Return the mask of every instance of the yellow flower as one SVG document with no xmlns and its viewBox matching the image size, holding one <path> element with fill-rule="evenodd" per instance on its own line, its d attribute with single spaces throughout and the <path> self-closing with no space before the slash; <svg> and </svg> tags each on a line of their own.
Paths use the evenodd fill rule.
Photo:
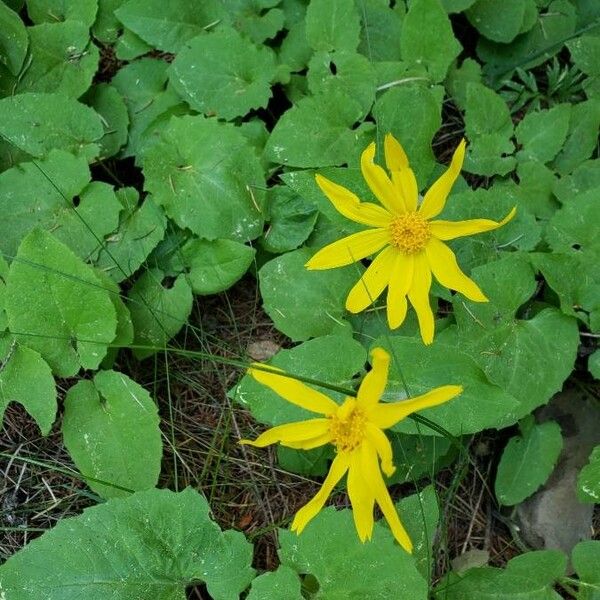
<svg viewBox="0 0 600 600">
<path fill-rule="evenodd" d="M 330 269 L 354 263 L 380 251 L 347 297 L 346 308 L 353 313 L 361 312 L 376 300 L 387 286 L 387 318 L 391 330 L 399 327 L 405 319 L 408 299 L 416 311 L 423 342 L 430 345 L 434 336 L 434 316 L 429 303 L 429 292 L 433 275 L 443 286 L 461 293 L 472 301 L 485 302 L 488 300 L 476 284 L 460 270 L 454 252 L 443 242 L 455 238 L 493 230 L 510 221 L 516 212 L 515 208 L 500 222 L 484 219 L 460 221 L 431 220 L 441 213 L 453 185 L 460 173 L 465 153 L 464 139 L 455 151 L 450 166 L 428 190 L 420 204 L 417 183 L 401 145 L 390 133 L 385 136 L 385 160 L 391 179 L 383 168 L 374 163 L 375 144 L 371 143 L 361 155 L 361 168 L 364 179 L 381 205 L 361 201 L 354 193 L 320 175 L 316 174 L 316 182 L 338 212 L 349 219 L 372 228 L 356 233 L 331 244 L 318 251 L 306 264 L 307 269 Z"/>
<path fill-rule="evenodd" d="M 375 348 L 371 354 L 372 369 L 364 378 L 355 397 L 347 397 L 341 405 L 322 393 L 280 372 L 249 368 L 249 373 L 259 382 L 268 387 L 288 402 L 322 416 L 318 418 L 276 426 L 266 431 L 254 441 L 242 439 L 241 443 L 262 447 L 277 443 L 291 448 L 309 450 L 329 443 L 335 446 L 336 455 L 321 489 L 295 516 L 291 528 L 299 534 L 323 507 L 332 490 L 346 473 L 348 492 L 353 509 L 354 520 L 359 537 L 363 542 L 371 538 L 374 522 L 373 512 L 375 502 L 379 505 L 395 538 L 408 552 L 412 552 L 412 544 L 399 518 L 380 471 L 390 477 L 395 470 L 391 445 L 383 430 L 393 426 L 413 412 L 444 403 L 462 392 L 462 386 L 450 385 L 437 388 L 421 396 L 392 403 L 378 403 L 387 385 L 390 356 L 382 348 Z"/>
</svg>

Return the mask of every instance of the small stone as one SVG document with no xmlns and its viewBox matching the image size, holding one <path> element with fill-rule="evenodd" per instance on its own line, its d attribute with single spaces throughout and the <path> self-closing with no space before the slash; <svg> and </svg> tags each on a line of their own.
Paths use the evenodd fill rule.
<svg viewBox="0 0 600 600">
<path fill-rule="evenodd" d="M 490 556 L 487 550 L 473 549 L 465 552 L 459 556 L 455 557 L 451 562 L 452 568 L 455 572 L 461 573 L 472 568 L 484 566 L 488 564 Z"/>
<path fill-rule="evenodd" d="M 250 343 L 247 348 L 247 353 L 250 358 L 257 361 L 264 361 L 269 359 L 281 350 L 281 346 L 270 340 L 263 340 Z"/>
</svg>

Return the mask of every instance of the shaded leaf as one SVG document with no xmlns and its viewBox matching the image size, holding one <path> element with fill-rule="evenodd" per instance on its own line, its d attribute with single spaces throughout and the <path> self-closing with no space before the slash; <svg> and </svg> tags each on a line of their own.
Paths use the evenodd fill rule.
<svg viewBox="0 0 600 600">
<path fill-rule="evenodd" d="M 16 76 L 19 72 L 26 56 L 29 41 L 26 28 L 18 14 L 5 4 L 0 2 L 0 63 L 5 65 L 12 74 Z"/>
<path fill-rule="evenodd" d="M 351 51 L 356 50 L 359 43 L 360 23 L 358 13 L 353 0 L 312 0 L 306 11 L 306 37 L 309 44 L 315 51 L 347 50 Z"/>
</svg>

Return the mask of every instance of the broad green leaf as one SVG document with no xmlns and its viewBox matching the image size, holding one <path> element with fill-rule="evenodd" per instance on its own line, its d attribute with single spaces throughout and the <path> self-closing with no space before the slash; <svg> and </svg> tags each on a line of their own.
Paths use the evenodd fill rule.
<svg viewBox="0 0 600 600">
<path fill-rule="evenodd" d="M 589 356 L 588 361 L 588 370 L 595 379 L 600 380 L 600 350 L 596 350 L 594 353 Z"/>
<path fill-rule="evenodd" d="M 425 67 L 433 83 L 437 83 L 443 81 L 450 65 L 459 54 L 462 48 L 454 36 L 451 23 L 442 5 L 440 0 L 412 0 L 409 5 L 409 9 L 404 18 L 402 25 L 400 42 L 402 58 L 407 63 Z"/>
<path fill-rule="evenodd" d="M 293 72 L 302 71 L 307 65 L 311 57 L 313 52 L 306 39 L 305 21 L 303 20 L 291 27 L 281 44 L 278 55 L 279 61 L 282 65 L 286 65 Z"/>
<path fill-rule="evenodd" d="M 180 51 L 185 43 L 215 25 L 226 17 L 225 6 L 217 0 L 204 0 L 200 3 L 190 2 L 186 0 L 170 0 L 166 2 L 159 0 L 129 0 L 115 10 L 115 14 L 123 24 L 150 45 L 162 51 L 176 53 Z"/>
<path fill-rule="evenodd" d="M 37 158 L 47 156 L 52 149 L 62 149 L 84 157 L 90 162 L 99 154 L 98 140 L 103 136 L 103 129 L 100 117 L 94 110 L 60 94 L 26 93 L 0 99 L 0 134 L 9 140 L 16 148 Z"/>
<path fill-rule="evenodd" d="M 600 75 L 600 37 L 593 34 L 581 35 L 567 42 L 567 46 L 570 52 L 572 60 L 578 69 L 590 76 L 596 76 Z"/>
<path fill-rule="evenodd" d="M 125 28 L 114 46 L 116 56 L 119 60 L 128 61 L 132 61 L 137 58 L 152 51 L 153 48 L 143 40 L 136 34 L 126 28 Z"/>
<path fill-rule="evenodd" d="M 463 11 L 473 5 L 477 0 L 442 0 L 442 4 L 448 13 L 458 13 Z"/>
<path fill-rule="evenodd" d="M 97 0 L 98 4 L 97 16 L 94 24 L 92 28 L 92 32 L 95 38 L 104 43 L 112 43 L 116 41 L 122 29 L 122 25 L 113 12 L 127 0 Z"/>
<path fill-rule="evenodd" d="M 268 228 L 260 239 L 261 246 L 269 252 L 278 253 L 286 252 L 294 249 L 301 245 L 308 238 L 314 227 L 318 216 L 318 212 L 314 205 L 305 200 L 291 189 L 284 186 L 272 186 L 267 192 L 267 198 L 266 205 L 269 211 Z"/>
<path fill-rule="evenodd" d="M 523 428 L 521 435 L 515 436 L 510 439 L 502 454 L 498 468 L 495 483 L 495 493 L 498 500 L 503 506 L 512 506 L 518 504 L 530 496 L 547 481 L 553 470 L 562 448 L 562 440 L 560 427 L 555 422 L 546 422 L 538 425 L 532 423 Z"/>
<path fill-rule="evenodd" d="M 254 261 L 255 250 L 249 246 L 236 241 L 223 239 L 211 240 L 195 239 L 190 240 L 182 246 L 180 253 L 180 259 L 189 279 L 194 294 L 206 295 L 215 294 L 228 289 L 244 275 Z"/>
<path fill-rule="evenodd" d="M 162 209 L 156 205 L 150 195 L 138 206 L 139 195 L 134 188 L 124 188 L 116 192 L 126 205 L 120 219 L 118 229 L 106 239 L 97 259 L 96 266 L 108 273 L 114 281 L 120 282 L 129 277 L 141 266 L 150 253 L 164 237 L 167 221 Z"/>
<path fill-rule="evenodd" d="M 600 503 L 600 445 L 595 447 L 590 456 L 587 464 L 583 466 L 578 476 L 577 485 L 577 490 L 579 501 L 587 503 Z"/>
<path fill-rule="evenodd" d="M 572 198 L 580 194 L 600 187 L 600 159 L 595 159 L 586 161 L 576 168 L 573 172 L 566 176 L 561 177 L 558 181 L 555 182 L 552 190 L 559 202 L 563 204 L 570 202 Z"/>
<path fill-rule="evenodd" d="M 6 408 L 10 402 L 20 403 L 30 415 L 34 418 L 43 436 L 48 435 L 56 417 L 57 405 L 57 393 L 53 377 L 49 366 L 35 350 L 19 345 L 13 341 L 6 356 L 0 355 L 0 426 Z"/>
<path fill-rule="evenodd" d="M 550 109 L 529 113 L 520 121 L 515 130 L 516 140 L 523 147 L 517 154 L 517 158 L 520 162 L 530 160 L 535 160 L 546 163 L 552 160 L 558 153 L 562 147 L 567 137 L 571 112 L 571 104 L 561 104 Z"/>
<path fill-rule="evenodd" d="M 310 61 L 307 77 L 309 89 L 314 95 L 324 94 L 322 95 L 335 94 L 337 89 L 360 104 L 364 115 L 368 114 L 375 99 L 376 77 L 372 64 L 363 56 L 352 52 L 341 51 L 332 53 L 324 52 L 316 52 Z"/>
<path fill-rule="evenodd" d="M 383 398 L 388 401 L 396 401 L 405 398 L 406 394 L 400 371 L 412 396 L 420 395 L 442 385 L 461 385 L 465 388 L 461 395 L 444 404 L 424 411 L 423 415 L 455 435 L 474 433 L 484 429 L 504 427 L 516 421 L 515 413 L 520 405 L 513 396 L 490 382 L 474 360 L 464 352 L 456 342 L 447 345 L 441 335 L 434 345 L 424 346 L 418 337 L 384 336 L 374 342 L 373 346 L 379 346 L 388 350 L 394 358 L 390 371 L 390 378 Z M 405 433 L 435 435 L 436 433 L 407 419 L 400 422 L 394 429 Z"/>
<path fill-rule="evenodd" d="M 275 78 L 275 55 L 270 48 L 263 46 L 259 47 L 233 29 L 220 27 L 213 32 L 199 36 L 188 42 L 179 52 L 169 71 L 170 81 L 176 91 L 194 110 L 210 115 L 215 115 L 230 120 L 245 115 L 253 109 L 264 108 L 271 96 L 270 82 Z"/>
<path fill-rule="evenodd" d="M 280 8 L 276 7 L 280 2 L 280 0 L 227 0 L 226 4 L 232 20 L 232 24 L 242 33 L 246 35 L 256 43 L 259 44 L 276 36 L 279 31 L 284 27 L 285 17 L 284 11 Z"/>
<path fill-rule="evenodd" d="M 0 252 L 0 338 L 2 338 L 3 332 L 9 327 L 5 310 L 6 292 L 6 282 L 9 271 L 9 267 L 7 262 Z M 4 348 L 1 345 L 0 348 Z"/>
<path fill-rule="evenodd" d="M 359 15 L 353 0 L 311 0 L 306 12 L 306 37 L 309 44 L 315 51 L 327 51 L 342 50 L 355 51 L 359 43 L 360 25 Z"/>
<path fill-rule="evenodd" d="M 146 271 L 136 280 L 128 294 L 128 307 L 130 311 L 135 333 L 134 344 L 142 346 L 149 346 L 158 350 L 139 348 L 134 350 L 134 354 L 139 358 L 144 358 L 153 354 L 167 343 L 186 323 L 192 309 L 193 299 L 191 287 L 184 275 L 180 275 L 170 284 L 169 279 L 165 280 L 163 272 L 157 269 L 151 269 Z"/>
<path fill-rule="evenodd" d="M 125 499 L 113 499 L 103 504 L 86 509 L 81 516 L 61 520 L 54 528 L 32 542 L 0 567 L 0 578 L 3 592 L 13 600 L 76 600 L 84 597 L 91 600 L 185 600 L 185 587 L 196 582 L 205 582 L 209 593 L 216 600 L 233 600 L 247 587 L 255 574 L 251 567 L 252 547 L 240 533 L 229 530 L 224 532 L 210 519 L 208 502 L 197 492 L 189 488 L 179 493 L 166 490 L 150 490 L 137 493 Z"/>
<path fill-rule="evenodd" d="M 98 0 L 26 0 L 27 9 L 27 13 L 31 20 L 34 24 L 47 23 L 53 23 L 65 21 L 79 21 L 88 29 L 94 24 L 98 8 Z"/>
<path fill-rule="evenodd" d="M 289 349 L 280 350 L 268 363 L 293 375 L 323 381 L 330 385 L 352 388 L 352 378 L 363 369 L 367 357 L 365 349 L 349 335 L 330 335 L 314 339 Z M 284 400 L 269 388 L 259 383 L 249 375 L 245 375 L 231 391 L 230 396 L 249 409 L 256 420 L 269 425 L 278 425 L 290 422 L 313 418 L 314 414 Z M 310 386 L 339 401 L 343 400 L 343 395 L 315 386 Z"/>
<path fill-rule="evenodd" d="M 304 600 L 301 591 L 301 582 L 299 576 L 289 567 L 280 565 L 275 571 L 267 572 L 261 575 L 252 581 L 251 588 L 246 600 L 264 600 L 268 598 L 270 600 Z"/>
<path fill-rule="evenodd" d="M 279 530 L 280 549 L 278 553 L 282 564 L 290 567 L 300 574 L 309 574 L 316 578 L 320 596 L 329 600 L 340 600 L 350 598 L 410 598 L 414 600 L 425 600 L 427 596 L 427 583 L 416 569 L 413 557 L 394 543 L 391 533 L 378 523 L 375 524 L 372 541 L 363 544 L 355 533 L 351 510 L 339 510 L 329 507 L 321 511 L 308 525 L 300 536 L 287 530 Z"/>
<path fill-rule="evenodd" d="M 483 85 L 476 83 L 470 83 L 467 87 L 465 114 L 465 127 L 466 135 L 469 141 L 464 167 L 466 171 L 480 175 L 490 176 L 498 174 L 505 175 L 514 169 L 516 165 L 515 157 L 510 156 L 515 149 L 512 141 L 513 127 L 508 107 L 502 98 L 492 90 Z"/>
<path fill-rule="evenodd" d="M 100 141 L 102 158 L 114 156 L 126 142 L 128 137 L 129 116 L 124 100 L 117 90 L 109 84 L 101 83 L 91 87 L 82 100 L 102 117 L 104 134 Z"/>
<path fill-rule="evenodd" d="M 262 207 L 266 185 L 262 168 L 253 150 L 234 126 L 199 116 L 172 118 L 162 133 L 159 141 L 144 155 L 145 188 L 181 228 L 187 228 L 199 236 L 209 239 L 226 238 L 242 242 L 258 237 L 262 231 L 263 220 Z"/>
<path fill-rule="evenodd" d="M 596 600 L 600 599 L 600 573 L 597 566 L 600 562 L 600 541 L 589 541 L 582 541 L 575 546 L 572 552 L 572 564 L 580 579 L 583 583 L 579 589 L 577 600 Z"/>
<path fill-rule="evenodd" d="M 65 398 L 62 431 L 65 446 L 80 472 L 84 475 L 135 491 L 154 488 L 158 481 L 162 456 L 162 443 L 157 407 L 149 393 L 123 373 L 110 370 L 97 372 L 93 380 L 80 381 L 68 390 Z M 129 492 L 88 479 L 87 483 L 93 491 L 105 498 L 129 496 Z"/>
<path fill-rule="evenodd" d="M 44 230 L 35 229 L 25 237 L 11 266 L 8 277 L 6 295 L 6 309 L 10 331 L 15 334 L 20 343 L 37 351 L 59 377 L 69 377 L 74 375 L 81 369 L 96 369 L 106 353 L 107 347 L 115 337 L 117 322 L 115 311 L 108 293 L 92 270 L 66 246 Z"/>
<path fill-rule="evenodd" d="M 401 39 L 401 29 L 404 11 L 404 5 L 397 2 L 394 8 L 390 8 L 390 3 L 385 0 L 361 0 L 360 7 L 362 26 L 358 51 L 372 61 L 398 61 L 401 57 L 400 43 Z"/>
<path fill-rule="evenodd" d="M 517 196 L 519 208 L 523 207 L 528 212 L 540 220 L 548 220 L 560 206 L 555 197 L 555 190 L 558 183 L 564 184 L 562 179 L 558 181 L 554 172 L 542 163 L 533 160 L 519 163 L 517 167 L 518 185 L 513 182 L 508 183 L 509 189 Z"/>
<path fill-rule="evenodd" d="M 537 16 L 535 0 L 504 0 L 501 7 L 496 0 L 477 0 L 465 13 L 470 23 L 484 36 L 490 40 L 507 44 L 513 40 L 522 30 L 523 22 L 528 11 L 533 10 Z"/>
<path fill-rule="evenodd" d="M 277 164 L 295 167 L 314 167 L 338 165 L 349 162 L 356 152 L 356 148 L 362 148 L 361 134 L 371 126 L 362 123 L 358 129 L 352 128 L 360 120 L 363 110 L 359 103 L 346 96 L 343 92 L 337 90 L 324 95 L 305 97 L 283 115 L 276 124 L 265 147 L 265 155 L 267 159 Z"/>
<path fill-rule="evenodd" d="M 4 64 L 13 75 L 18 75 L 20 71 L 27 53 L 29 40 L 26 28 L 18 14 L 12 10 L 4 3 L 0 2 L 0 64 Z"/>
<path fill-rule="evenodd" d="M 416 85 L 406 85 L 393 88 L 387 91 L 377 99 L 373 111 L 378 126 L 378 130 L 381 136 L 388 132 L 393 134 L 403 146 L 408 156 L 411 167 L 415 172 L 421 190 L 424 187 L 435 166 L 435 158 L 431 146 L 433 137 L 441 125 L 441 103 L 429 89 Z M 383 165 L 383 155 L 381 151 L 379 158 Z"/>
<path fill-rule="evenodd" d="M 265 264 L 259 271 L 259 280 L 264 309 L 273 321 L 277 329 L 294 340 L 298 341 L 329 334 L 346 325 L 344 304 L 346 296 L 362 274 L 364 268 L 359 264 L 353 264 L 342 268 L 310 271 L 304 266 L 312 254 L 308 249 L 299 249 L 276 258 Z"/>
<path fill-rule="evenodd" d="M 19 79 L 16 88 L 16 92 L 60 93 L 76 99 L 89 88 L 98 67 L 99 57 L 98 48 L 89 40 L 89 27 L 77 21 L 67 21 L 60 23 L 45 23 L 28 28 L 30 41 L 28 66 Z"/>
<path fill-rule="evenodd" d="M 466 107 L 467 97 L 467 88 L 470 83 L 482 84 L 481 64 L 471 58 L 467 58 L 461 63 L 460 67 L 455 64 L 451 65 L 446 79 L 445 84 L 448 93 L 456 104 L 459 107 L 464 111 Z"/>
</svg>

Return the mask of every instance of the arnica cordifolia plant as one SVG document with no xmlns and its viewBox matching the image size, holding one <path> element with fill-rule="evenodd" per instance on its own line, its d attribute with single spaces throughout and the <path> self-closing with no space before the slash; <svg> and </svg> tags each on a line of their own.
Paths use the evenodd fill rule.
<svg viewBox="0 0 600 600">
<path fill-rule="evenodd" d="M 390 428 L 412 413 L 447 402 L 463 391 L 460 385 L 445 385 L 415 398 L 389 403 L 379 403 L 387 383 L 390 357 L 382 348 L 374 348 L 371 353 L 372 370 L 365 376 L 358 390 L 356 398 L 346 397 L 341 405 L 330 398 L 283 373 L 262 370 L 274 368 L 263 364 L 248 371 L 258 381 L 289 402 L 321 416 L 313 419 L 276 426 L 263 433 L 255 441 L 242 439 L 241 443 L 262 447 L 277 443 L 290 448 L 308 450 L 328 444 L 335 446 L 336 454 L 328 474 L 319 492 L 295 514 L 291 529 L 299 534 L 323 507 L 333 489 L 346 473 L 348 492 L 353 510 L 353 516 L 358 536 L 363 542 L 371 538 L 374 524 L 373 509 L 377 502 L 396 540 L 408 552 L 412 552 L 412 543 L 399 518 L 381 473 L 389 477 L 395 472 L 391 445 L 383 430 Z"/>
<path fill-rule="evenodd" d="M 387 287 L 387 317 L 390 329 L 397 329 L 403 322 L 407 312 L 407 297 L 417 314 L 422 339 L 425 344 L 431 344 L 434 336 L 434 315 L 429 302 L 429 293 L 433 275 L 443 286 L 461 293 L 474 302 L 486 302 L 487 298 L 476 284 L 460 270 L 454 252 L 443 242 L 456 238 L 497 229 L 512 219 L 516 212 L 514 207 L 501 222 L 484 219 L 460 221 L 432 220 L 442 212 L 451 189 L 460 173 L 465 153 L 464 139 L 455 151 L 449 168 L 426 192 L 420 205 L 417 182 L 402 146 L 390 133 L 385 136 L 385 159 L 390 178 L 383 168 L 374 163 L 375 143 L 371 143 L 363 152 L 361 158 L 361 170 L 365 181 L 382 206 L 369 202 L 361 202 L 354 193 L 320 175 L 316 175 L 317 184 L 339 212 L 347 218 L 371 228 L 351 235 L 320 249 L 306 264 L 307 269 L 330 269 L 351 264 L 379 252 L 357 284 L 352 288 L 346 300 L 346 309 L 353 313 L 361 312 L 375 301 Z"/>
</svg>

